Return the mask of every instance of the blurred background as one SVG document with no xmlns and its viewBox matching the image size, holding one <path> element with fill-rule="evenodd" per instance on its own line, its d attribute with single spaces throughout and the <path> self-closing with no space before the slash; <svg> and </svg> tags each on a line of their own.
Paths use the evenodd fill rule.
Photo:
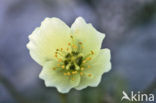
<svg viewBox="0 0 156 103">
<path fill-rule="evenodd" d="M 60 97 L 55 88 L 46 88 L 43 81 L 38 78 L 41 68 L 36 62 L 32 60 L 26 47 L 26 45 L 28 42 L 28 36 L 36 27 L 40 26 L 41 21 L 43 21 L 45 17 L 58 17 L 64 21 L 70 26 L 74 21 L 76 17 L 81 16 L 88 22 L 92 23 L 99 31 L 106 33 L 106 37 L 103 43 L 103 48 L 110 48 L 112 56 L 112 70 L 108 73 L 104 74 L 102 81 L 98 87 L 94 88 L 89 87 L 81 91 L 72 90 L 69 94 L 66 95 L 69 103 L 120 103 L 123 89 L 128 95 L 131 91 L 156 94 L 156 24 L 156 0 L 86 0 L 0 0 L 0 103 L 62 103 Z"/>
</svg>

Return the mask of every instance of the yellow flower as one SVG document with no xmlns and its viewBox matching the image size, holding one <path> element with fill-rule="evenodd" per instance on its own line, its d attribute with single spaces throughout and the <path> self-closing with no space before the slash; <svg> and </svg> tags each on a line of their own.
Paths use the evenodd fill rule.
<svg viewBox="0 0 156 103">
<path fill-rule="evenodd" d="M 43 68 L 39 76 L 39 77 L 45 81 L 45 85 L 48 87 L 56 87 L 60 93 L 67 93 L 72 88 L 79 90 L 86 88 L 88 86 L 95 87 L 100 83 L 101 79 L 103 73 L 108 72 L 111 68 L 110 57 L 111 59 L 110 50 L 108 49 L 101 49 L 102 42 L 105 36 L 105 34 L 99 32 L 90 24 L 86 23 L 84 19 L 82 17 L 78 17 L 72 25 L 71 28 L 67 26 L 64 22 L 57 18 L 47 18 L 42 22 L 40 27 L 36 28 L 33 32 L 29 37 L 30 41 L 27 45 L 28 50 L 29 49 L 31 57 L 38 63 L 42 66 L 43 66 Z"/>
</svg>

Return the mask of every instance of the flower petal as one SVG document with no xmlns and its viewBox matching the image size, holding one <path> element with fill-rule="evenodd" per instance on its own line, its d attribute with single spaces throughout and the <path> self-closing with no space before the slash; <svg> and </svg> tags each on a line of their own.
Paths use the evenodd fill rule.
<svg viewBox="0 0 156 103">
<path fill-rule="evenodd" d="M 78 85 L 80 81 L 80 76 L 78 75 L 73 75 L 72 77 L 70 76 L 64 76 L 64 72 L 62 72 L 61 68 L 56 68 L 59 70 L 54 70 L 51 68 L 55 67 L 56 64 L 53 62 L 49 61 L 48 64 L 47 62 L 45 66 L 44 64 L 44 66 L 39 76 L 39 77 L 45 81 L 45 85 L 48 87 L 56 87 L 58 91 L 62 93 L 66 93 L 69 92 L 70 89 Z M 74 80 L 71 79 L 73 78 Z"/>
<path fill-rule="evenodd" d="M 41 65 L 42 65 L 47 61 L 53 58 L 54 57 L 54 53 L 57 48 L 67 48 L 67 43 L 69 42 L 71 31 L 70 29 L 64 22 L 57 18 L 46 18 L 41 24 L 41 26 L 35 29 L 35 30 L 29 37 L 30 41 L 27 45 L 27 47 L 30 51 L 30 55 L 31 55 L 33 59 Z"/>
<path fill-rule="evenodd" d="M 109 49 L 102 49 L 97 57 L 94 58 L 94 60 L 90 61 L 91 62 L 87 64 L 91 66 L 91 68 L 86 68 L 84 71 L 85 73 L 86 74 L 81 77 L 80 83 L 76 88 L 76 89 L 80 90 L 87 87 L 88 86 L 96 87 L 99 84 L 101 80 L 102 74 L 109 71 L 111 69 L 111 65 L 110 58 L 111 58 L 110 51 Z M 91 75 L 89 78 L 88 74 L 92 74 Z"/>
<path fill-rule="evenodd" d="M 102 43 L 103 40 L 105 36 L 105 34 L 98 32 L 91 24 L 87 24 L 85 21 L 82 17 L 78 17 L 73 24 L 72 23 L 71 29 L 75 38 L 79 40 L 81 41 L 79 42 L 82 42 L 84 47 L 82 52 L 86 55 L 87 54 L 92 50 L 93 50 L 97 55 L 100 50 Z"/>
</svg>

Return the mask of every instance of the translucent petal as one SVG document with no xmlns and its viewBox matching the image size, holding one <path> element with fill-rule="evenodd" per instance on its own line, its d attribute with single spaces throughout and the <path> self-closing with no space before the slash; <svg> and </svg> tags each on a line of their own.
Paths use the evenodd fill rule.
<svg viewBox="0 0 156 103">
<path fill-rule="evenodd" d="M 33 33 L 29 36 L 30 41 L 29 42 L 27 45 L 27 47 L 30 51 L 30 55 L 31 55 L 33 59 L 41 65 L 43 65 L 46 61 L 50 60 L 54 57 L 54 53 L 57 48 L 67 48 L 67 45 L 70 39 L 71 30 L 70 29 L 64 22 L 57 18 L 46 18 L 41 24 L 41 26 L 35 29 Z"/>
<path fill-rule="evenodd" d="M 100 82 L 101 80 L 102 74 L 109 71 L 111 68 L 111 64 L 110 60 L 111 56 L 110 51 L 109 49 L 102 49 L 97 57 L 93 58 L 95 59 L 91 61 L 85 66 L 89 65 L 91 67 L 89 68 L 85 68 L 84 73 L 86 74 L 82 76 L 81 77 L 80 84 L 75 88 L 79 90 L 80 90 L 87 87 L 88 86 L 96 87 Z M 91 75 L 89 78 L 88 74 L 92 74 Z"/>
<path fill-rule="evenodd" d="M 69 92 L 70 89 L 78 85 L 80 81 L 80 76 L 78 75 L 69 76 L 65 76 L 63 70 L 60 69 L 62 68 L 56 68 L 56 70 L 51 69 L 57 65 L 53 62 L 49 61 L 49 62 L 45 64 L 39 76 L 39 77 L 45 81 L 45 85 L 48 87 L 56 87 L 58 91 L 62 93 L 66 93 Z M 75 80 L 72 80 L 73 79 Z"/>
<path fill-rule="evenodd" d="M 88 54 L 92 49 L 97 55 L 100 50 L 102 43 L 103 40 L 105 36 L 105 34 L 98 32 L 91 24 L 87 24 L 83 18 L 82 17 L 78 17 L 72 25 L 71 28 L 73 34 L 75 38 L 81 42 L 82 42 L 84 47 L 82 53 L 83 51 L 84 55 Z"/>
</svg>

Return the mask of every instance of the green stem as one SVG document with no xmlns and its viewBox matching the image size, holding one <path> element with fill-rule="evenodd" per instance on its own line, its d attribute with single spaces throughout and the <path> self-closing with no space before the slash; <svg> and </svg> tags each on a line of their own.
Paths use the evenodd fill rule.
<svg viewBox="0 0 156 103">
<path fill-rule="evenodd" d="M 67 95 L 65 94 L 59 93 L 60 99 L 61 99 L 61 103 L 68 103 L 67 100 Z"/>
</svg>

